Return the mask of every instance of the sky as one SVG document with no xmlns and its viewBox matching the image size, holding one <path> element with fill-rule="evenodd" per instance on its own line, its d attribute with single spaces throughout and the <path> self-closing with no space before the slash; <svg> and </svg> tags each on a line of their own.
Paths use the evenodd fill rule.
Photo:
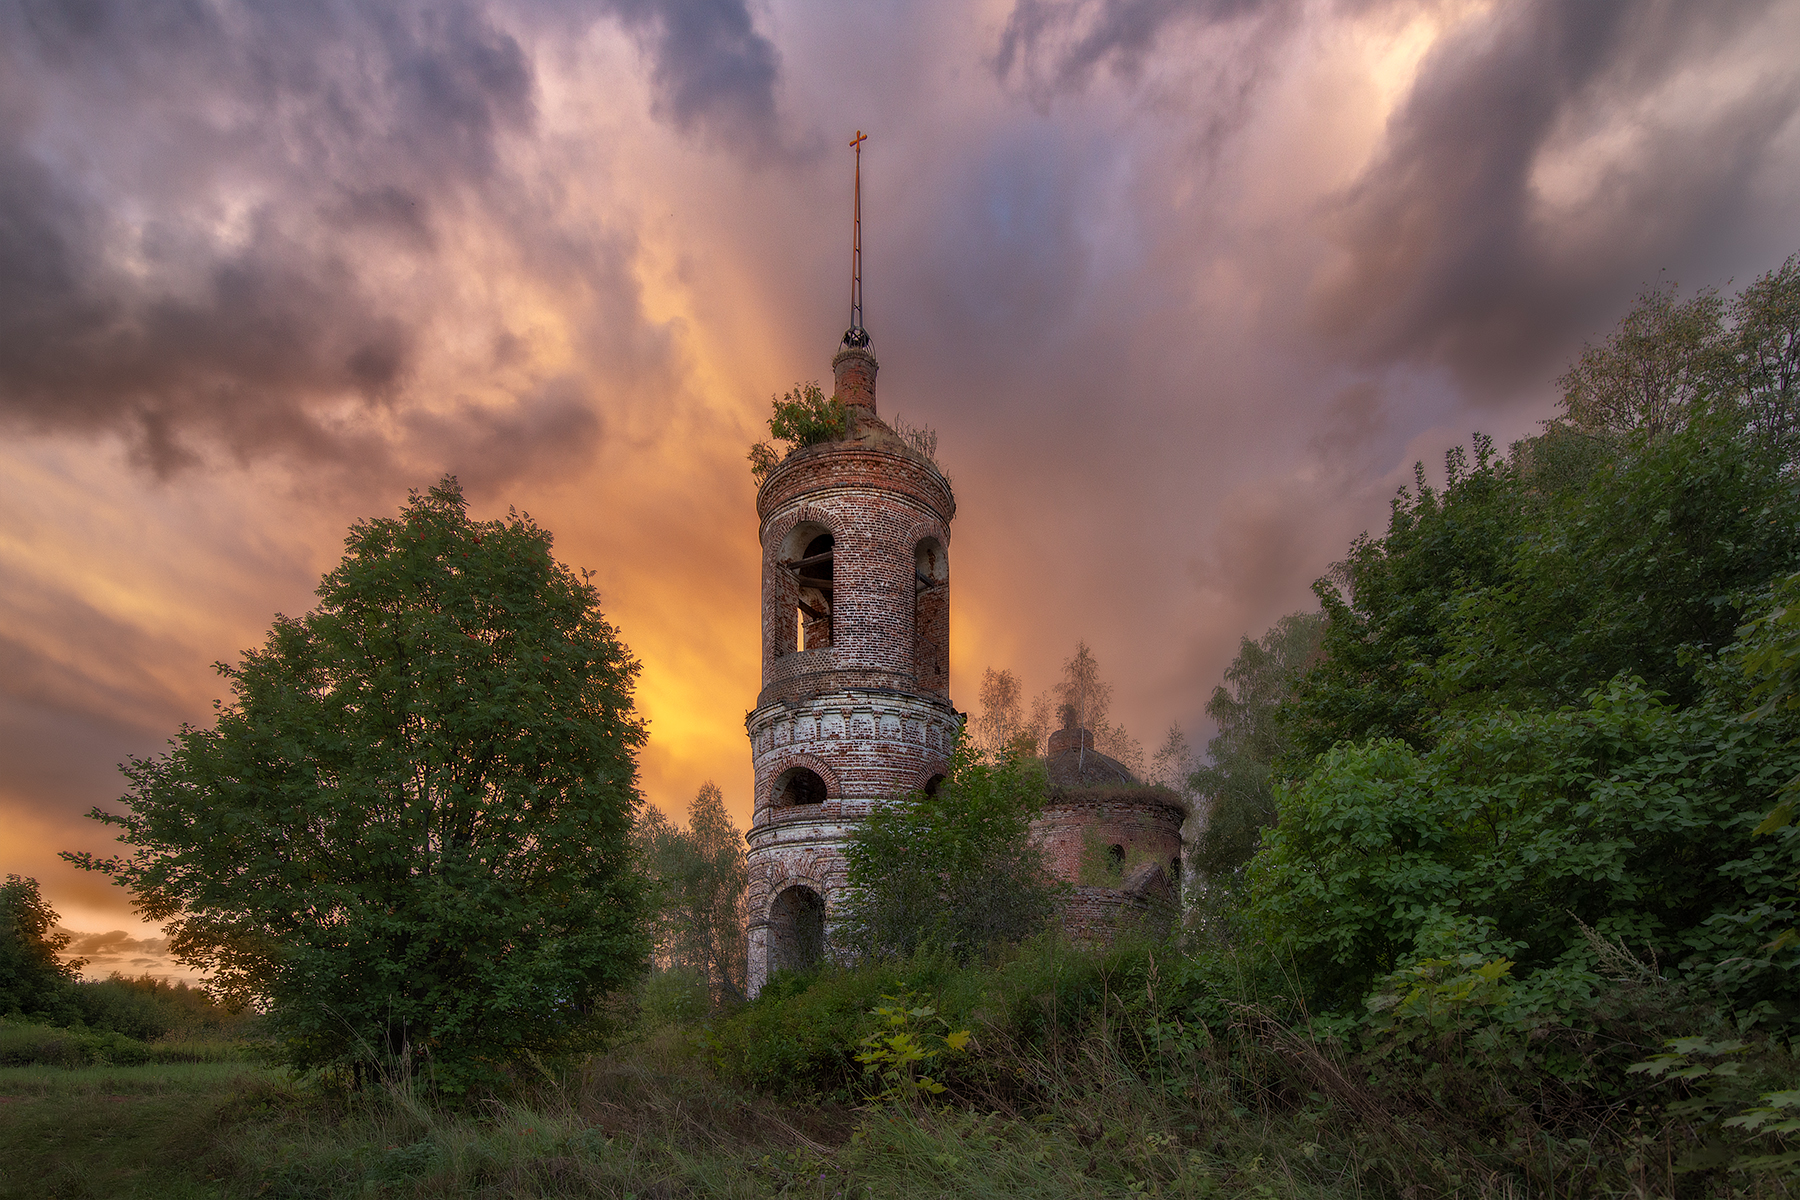
<svg viewBox="0 0 1800 1200">
<path fill-rule="evenodd" d="M 1206 702 L 1243 638 L 1314 602 L 1309 587 L 1363 530 L 1380 532 L 1393 490 L 1478 430 L 1506 445 L 1556 413 L 1556 376 L 1649 286 L 1741 286 L 1800 248 L 1800 2 L 1309 0 L 433 0 L 0 0 L 0 871 L 34 876 L 98 970 L 174 972 L 158 935 L 105 879 L 68 868 L 56 851 L 119 849 L 85 812 L 122 796 L 119 762 L 159 752 L 183 722 L 206 724 L 225 688 L 211 666 L 261 642 L 275 613 L 303 613 L 356 518 L 397 512 L 409 492 L 456 473 L 480 518 L 521 508 L 554 533 L 561 560 L 594 571 L 604 610 L 643 665 L 637 699 L 651 733 L 640 767 L 646 797 L 675 816 L 708 778 L 747 825 L 751 776 L 743 719 L 758 690 L 758 533 L 747 459 L 775 393 L 821 379 L 848 321 L 852 135 L 862 130 L 865 305 L 884 416 L 932 427 L 959 502 L 952 543 L 952 699 L 973 710 L 983 669 L 1011 668 L 1037 693 L 1083 639 L 1116 689 L 1113 716 L 1152 749 L 1172 721 L 1203 746 Z"/>
</svg>

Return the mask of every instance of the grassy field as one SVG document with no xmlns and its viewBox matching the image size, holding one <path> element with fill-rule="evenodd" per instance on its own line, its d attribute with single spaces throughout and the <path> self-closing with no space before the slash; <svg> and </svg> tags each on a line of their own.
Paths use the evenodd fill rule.
<svg viewBox="0 0 1800 1200">
<path fill-rule="evenodd" d="M 1232 1123 L 1229 1154 L 1206 1149 L 1209 1136 L 1173 1126 L 1129 1095 L 1094 1095 L 1092 1109 L 1024 1120 L 994 1112 L 779 1101 L 722 1087 L 669 1040 L 604 1059 L 559 1087 L 547 1083 L 514 1100 L 459 1112 L 438 1111 L 397 1096 L 347 1098 L 292 1084 L 277 1070 L 226 1064 L 0 1069 L 0 1195 L 7 1197 L 611 1197 L 620 1200 L 684 1197 L 860 1198 L 1138 1196 L 1322 1196 L 1355 1194 L 1355 1170 L 1295 1138 L 1292 1121 L 1262 1122 L 1262 1138 L 1244 1136 L 1257 1121 Z"/>
<path fill-rule="evenodd" d="M 276 1072 L 237 1062 L 71 1067 L 46 1066 L 0 1068 L 0 1197 L 208 1197 L 223 1194 L 214 1173 L 230 1165 L 219 1149 L 221 1133 L 251 1117 L 284 1089 Z"/>
<path fill-rule="evenodd" d="M 660 1019 L 646 1002 L 634 1031 L 607 1055 L 554 1071 L 527 1063 L 500 1092 L 454 1105 L 432 1104 L 399 1087 L 346 1092 L 247 1060 L 244 1048 L 215 1043 L 59 1041 L 42 1030 L 0 1025 L 0 1051 L 230 1058 L 236 1061 L 0 1067 L 0 1197 L 528 1198 L 897 1200 L 1098 1197 L 1394 1198 L 1777 1197 L 1800 1195 L 1800 1165 L 1752 1161 L 1788 1143 L 1721 1123 L 1800 1075 L 1784 1038 L 1713 1044 L 1719 1070 L 1676 1085 L 1625 1072 L 1622 1065 L 1655 1049 L 1551 1029 L 1495 1041 L 1480 1029 L 1353 1050 L 1274 1014 L 1248 979 L 1202 1024 L 1173 1002 L 1178 972 L 1152 945 L 1078 954 L 1046 943 L 986 969 L 923 959 L 776 983 L 753 1005 L 709 1017 Z M 920 1084 L 913 1065 L 868 1076 L 856 1053 L 883 1044 L 878 1009 L 898 994 L 921 1015 L 904 1020 L 944 1092 Z"/>
</svg>

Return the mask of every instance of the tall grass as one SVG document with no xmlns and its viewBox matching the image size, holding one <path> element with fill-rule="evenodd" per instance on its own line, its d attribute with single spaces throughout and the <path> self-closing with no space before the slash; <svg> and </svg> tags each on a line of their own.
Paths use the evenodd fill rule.
<svg viewBox="0 0 1800 1200">
<path fill-rule="evenodd" d="M 1794 1078 L 1794 1058 L 1775 1040 L 1706 1043 L 1693 1062 L 1736 1062 L 1735 1071 L 1676 1086 L 1622 1070 L 1673 1021 L 1695 1019 L 1693 1005 L 1634 994 L 1613 1025 L 1500 1030 L 1461 1017 L 1412 1037 L 1356 1036 L 1308 1017 L 1277 963 L 1185 954 L 1145 941 L 1087 953 L 1046 939 L 978 968 L 926 957 L 871 968 L 778 978 L 754 1004 L 703 1015 L 648 992 L 645 1023 L 611 1053 L 576 1066 L 533 1065 L 501 1094 L 447 1108 L 396 1081 L 355 1092 L 229 1064 L 0 1072 L 0 1093 L 44 1101 L 30 1128 L 50 1137 L 59 1102 L 68 1116 L 93 1110 L 102 1091 L 129 1096 L 131 1072 L 163 1073 L 140 1093 L 164 1106 L 142 1132 L 143 1145 L 179 1147 L 195 1195 L 294 1197 L 813 1197 L 840 1200 L 933 1197 L 1425 1197 L 1792 1196 L 1793 1176 L 1745 1169 L 1743 1156 L 1704 1157 L 1725 1144 L 1716 1082 L 1737 1080 L 1737 1100 Z M 922 1013 L 920 1028 L 970 1030 L 965 1052 L 928 1038 L 944 1094 L 892 1088 L 865 1077 L 855 1047 L 877 1027 L 869 1010 L 896 994 Z"/>
</svg>

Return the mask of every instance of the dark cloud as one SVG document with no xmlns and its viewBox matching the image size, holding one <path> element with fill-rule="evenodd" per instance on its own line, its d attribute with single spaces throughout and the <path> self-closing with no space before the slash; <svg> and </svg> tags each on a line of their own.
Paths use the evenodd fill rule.
<svg viewBox="0 0 1800 1200">
<path fill-rule="evenodd" d="M 1217 26 L 1287 11 L 1291 6 L 1283 0 L 1017 0 L 1003 30 L 994 65 L 1002 80 L 1016 71 L 1030 79 L 1039 93 L 1075 92 L 1083 88 L 1103 65 L 1122 77 L 1136 78 L 1168 28 L 1180 24 Z"/>
<path fill-rule="evenodd" d="M 1539 382 L 1569 350 L 1569 336 L 1609 322 L 1621 299 L 1621 277 L 1638 270 L 1635 287 L 1657 268 L 1715 259 L 1744 217 L 1750 179 L 1800 105 L 1800 70 L 1763 82 L 1744 99 L 1687 124 L 1657 123 L 1650 102 L 1772 5 L 1765 0 L 1703 5 L 1537 1 L 1499 6 L 1443 39 L 1430 52 L 1407 100 L 1390 122 L 1382 152 L 1335 208 L 1334 229 L 1349 262 L 1318 298 L 1319 322 L 1369 362 L 1411 359 L 1445 363 L 1478 395 Z M 1596 174 L 1578 211 L 1549 214 L 1536 180 L 1547 155 L 1587 130 L 1628 119 L 1638 147 Z"/>
<path fill-rule="evenodd" d="M 744 0 L 611 0 L 610 6 L 628 26 L 638 32 L 653 60 L 652 81 L 657 94 L 657 112 L 683 131 L 702 129 L 728 144 L 749 142 L 747 149 L 762 153 L 779 147 L 775 97 L 780 58 L 773 44 L 756 30 Z"/>
<path fill-rule="evenodd" d="M 518 438 L 540 436 L 556 458 L 591 444 L 598 418 L 574 414 L 565 392 L 526 380 L 501 419 L 492 404 L 445 404 L 422 392 L 421 372 L 458 265 L 445 230 L 479 228 L 531 265 L 552 260 L 559 285 L 577 274 L 608 347 L 656 359 L 667 347 L 617 331 L 645 325 L 628 263 L 613 244 L 575 244 L 558 226 L 555 194 L 509 165 L 508 147 L 529 144 L 538 125 L 536 71 L 523 39 L 550 31 L 563 40 L 610 12 L 647 39 L 659 108 L 671 123 L 745 143 L 775 139 L 776 54 L 741 4 L 620 0 L 607 6 L 404 2 L 295 4 L 30 0 L 0 11 L 0 419 L 33 432 L 122 433 L 138 461 L 163 477 L 221 450 L 242 462 L 273 454 L 369 471 L 428 454 L 437 462 L 466 460 L 491 447 L 484 474 L 531 457 Z M 512 336 L 498 307 L 456 317 L 486 323 L 497 345 Z"/>
<path fill-rule="evenodd" d="M 308 458 L 366 459 L 382 448 L 341 432 L 341 406 L 376 411 L 404 394 L 415 363 L 419 317 L 366 277 L 396 257 L 428 269 L 434 248 L 430 207 L 421 197 L 478 188 L 494 174 L 500 138 L 533 126 L 532 73 L 518 42 L 467 6 L 109 4 L 29 3 L 0 18 L 9 69 L 23 85 L 0 96 L 0 413 L 36 430 L 124 430 L 142 461 L 163 475 L 192 460 L 197 443 L 217 442 L 243 459 L 278 450 Z"/>
<path fill-rule="evenodd" d="M 407 417 L 408 436 L 427 460 L 445 463 L 471 493 L 479 493 L 529 472 L 555 473 L 583 462 L 602 433 L 602 421 L 585 389 L 574 379 L 562 378 L 551 381 L 511 409 L 500 410 L 474 405 L 462 405 L 445 412 L 418 412 Z"/>
</svg>

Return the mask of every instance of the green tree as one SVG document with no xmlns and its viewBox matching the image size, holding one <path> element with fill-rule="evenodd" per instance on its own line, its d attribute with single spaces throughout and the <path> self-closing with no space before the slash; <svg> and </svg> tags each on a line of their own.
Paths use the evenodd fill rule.
<svg viewBox="0 0 1800 1200">
<path fill-rule="evenodd" d="M 1706 991 L 1730 1002 L 1791 997 L 1800 953 L 1772 958 L 1761 945 L 1768 936 L 1741 915 L 1776 901 L 1796 869 L 1800 830 L 1784 829 L 1778 838 L 1752 838 L 1771 793 L 1800 766 L 1800 750 L 1774 722 L 1744 723 L 1730 702 L 1677 707 L 1652 696 L 1637 681 L 1617 681 L 1580 706 L 1520 713 L 1501 708 L 1444 716 L 1425 754 L 1393 737 L 1336 746 L 1305 779 L 1277 790 L 1281 816 L 1252 867 L 1251 924 L 1296 964 L 1316 1003 L 1351 1006 L 1427 937 L 1459 922 L 1486 928 L 1501 952 L 1519 960 L 1522 975 L 1552 967 L 1579 972 L 1591 968 L 1591 949 L 1580 923 L 1698 976 Z"/>
<path fill-rule="evenodd" d="M 1290 710 L 1297 743 L 1282 771 L 1303 775 L 1308 762 L 1340 741 L 1396 736 L 1424 750 L 1438 714 L 1498 703 L 1527 708 L 1569 705 L 1619 675 L 1638 676 L 1679 703 L 1693 703 L 1707 689 L 1707 673 L 1772 578 L 1800 567 L 1800 499 L 1781 449 L 1752 434 L 1743 407 L 1709 401 L 1653 441 L 1644 431 L 1619 435 L 1597 459 L 1582 460 L 1563 429 L 1519 446 L 1502 461 L 1479 439 L 1474 469 L 1452 454 L 1448 485 L 1440 493 L 1424 483 L 1396 500 L 1385 537 L 1357 539 L 1343 568 L 1343 584 L 1323 579 L 1315 587 L 1327 616 L 1322 662 L 1302 679 Z"/>
<path fill-rule="evenodd" d="M 428 1060 L 440 1085 L 456 1089 L 523 1053 L 556 1053 L 586 1044 L 598 999 L 636 977 L 646 956 L 640 884 L 627 840 L 638 798 L 635 753 L 646 737 L 630 697 L 637 666 L 600 613 L 596 590 L 553 558 L 550 535 L 525 516 L 475 522 L 452 476 L 390 518 L 361 521 L 349 531 L 345 559 L 320 582 L 318 607 L 301 618 L 278 617 L 264 645 L 219 668 L 234 693 L 209 730 L 184 726 L 164 755 L 129 763 L 125 813 L 92 812 L 133 848 L 127 857 L 65 856 L 128 887 L 146 917 L 167 921 L 173 950 L 184 961 L 209 970 L 222 994 L 264 1002 L 292 1065 L 416 1070 Z"/>
<path fill-rule="evenodd" d="M 687 830 L 677 827 L 655 808 L 645 807 L 632 834 L 652 882 L 654 958 L 661 969 L 694 972 L 705 977 L 715 1000 L 742 999 L 745 980 L 745 903 L 748 878 L 744 838 L 726 812 L 721 790 L 711 780 L 702 785 L 689 807 Z"/>
<path fill-rule="evenodd" d="M 932 947 L 969 962 L 997 944 L 1017 942 L 1042 930 L 1052 913 L 1052 884 L 1030 835 L 1030 821 L 1041 806 L 1048 786 L 1041 761 L 1024 752 L 986 758 L 964 736 L 960 738 L 947 774 L 934 794 L 913 793 L 877 807 L 853 835 L 846 850 L 848 897 L 835 941 L 856 955 L 875 959 L 907 955 Z"/>
<path fill-rule="evenodd" d="M 1559 379 L 1566 419 L 1579 428 L 1600 434 L 1640 431 L 1649 442 L 1680 426 L 1698 402 L 1718 389 L 1721 371 L 1728 371 L 1729 337 L 1723 323 L 1725 306 L 1715 290 L 1706 288 L 1685 302 L 1677 300 L 1675 285 L 1645 290 L 1619 326 L 1599 345 L 1588 344 L 1576 363 Z"/>
<path fill-rule="evenodd" d="M 1785 448 L 1790 462 L 1793 457 L 1792 443 L 1800 431 L 1800 253 L 1789 257 L 1781 268 L 1763 275 L 1729 302 L 1728 313 L 1733 329 L 1733 363 L 1752 430 L 1775 446 Z"/>
<path fill-rule="evenodd" d="M 1292 737 L 1279 719 L 1280 706 L 1290 698 L 1298 680 L 1316 661 L 1326 618 L 1321 613 L 1294 613 L 1283 617 L 1256 642 L 1245 636 L 1222 684 L 1215 689 L 1205 711 L 1218 724 L 1218 732 L 1207 744 L 1207 762 L 1189 775 L 1188 785 L 1205 799 L 1208 817 L 1200 841 L 1197 865 L 1213 885 L 1231 886 L 1237 873 L 1257 850 L 1262 829 L 1276 818 L 1272 781 L 1276 762 L 1292 748 Z"/>
<path fill-rule="evenodd" d="M 1487 950 L 1517 956 L 1523 973 L 1582 971 L 1593 954 L 1579 921 L 1703 977 L 1704 988 L 1733 1004 L 1793 995 L 1794 938 L 1768 936 L 1794 923 L 1795 836 L 1768 803 L 1800 764 L 1786 704 L 1788 577 L 1800 569 L 1800 463 L 1785 424 L 1800 306 L 1800 270 L 1793 261 L 1726 301 L 1711 292 L 1678 304 L 1670 290 L 1648 293 L 1601 347 L 1591 347 L 1566 377 L 1566 415 L 1501 459 L 1478 437 L 1473 458 L 1453 450 L 1441 491 L 1423 481 L 1396 499 L 1385 536 L 1359 538 L 1336 578 L 1316 584 L 1326 615 L 1322 661 L 1304 676 L 1287 708 L 1296 743 L 1276 767 L 1278 820 L 1251 866 L 1251 922 L 1295 959 L 1320 1001 L 1346 1002 L 1446 928 L 1486 931 Z M 1741 718 L 1761 698 L 1761 721 Z"/>
<path fill-rule="evenodd" d="M 1800 713 L 1800 573 L 1796 573 L 1772 586 L 1766 606 L 1739 631 L 1743 638 L 1741 664 L 1752 684 L 1750 699 L 1760 704 L 1746 719 L 1791 718 Z M 1756 836 L 1786 836 L 1795 822 L 1796 802 L 1800 795 L 1800 772 L 1784 782 L 1774 798 L 1778 801 L 1753 831 Z M 1778 952 L 1800 944 L 1800 927 L 1790 926 L 1780 931 L 1770 949 Z M 1770 905 L 1765 911 L 1748 913 L 1761 920 L 1776 919 L 1795 920 L 1795 908 Z M 1800 877 L 1789 881 L 1800 886 Z"/>
<path fill-rule="evenodd" d="M 68 1006 L 68 987 L 76 980 L 83 963 L 79 960 L 66 961 L 61 957 L 72 936 L 60 930 L 56 912 L 42 896 L 36 879 L 9 874 L 0 889 L 0 1014 L 58 1014 Z"/>
<path fill-rule="evenodd" d="M 844 438 L 848 432 L 848 409 L 836 396 L 826 397 L 816 383 L 798 384 L 781 398 L 772 398 L 768 427 L 774 439 L 787 443 L 787 454 L 808 446 Z M 759 482 L 784 458 L 769 441 L 759 441 L 752 446 L 748 455 L 753 475 Z"/>
<path fill-rule="evenodd" d="M 1293 760 L 1278 769 L 1303 774 L 1306 764 L 1341 740 L 1361 741 L 1374 736 L 1396 737 L 1421 745 L 1434 710 L 1434 699 L 1417 686 L 1416 672 L 1449 651 L 1458 601 L 1469 591 L 1500 586 L 1510 580 L 1514 545 L 1521 535 L 1523 511 L 1515 474 L 1494 459 L 1490 441 L 1478 438 L 1473 469 L 1460 447 L 1446 456 L 1448 483 L 1440 493 L 1425 481 L 1422 465 L 1415 468 L 1415 489 L 1403 489 L 1392 503 L 1388 531 L 1382 538 L 1357 537 L 1334 579 L 1321 579 L 1313 585 L 1326 618 L 1321 643 L 1323 658 L 1298 684 L 1287 715 L 1294 738 Z"/>
</svg>

